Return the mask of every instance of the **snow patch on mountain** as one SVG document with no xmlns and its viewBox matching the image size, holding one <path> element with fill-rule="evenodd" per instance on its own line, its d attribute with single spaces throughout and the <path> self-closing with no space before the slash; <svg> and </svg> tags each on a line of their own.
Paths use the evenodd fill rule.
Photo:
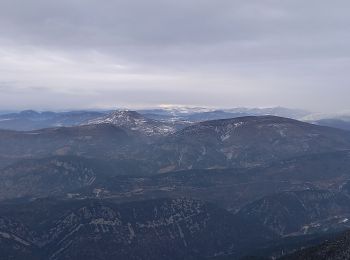
<svg viewBox="0 0 350 260">
<path fill-rule="evenodd" d="M 134 131 L 141 132 L 147 136 L 162 135 L 167 135 L 176 131 L 176 128 L 171 124 L 166 123 L 151 119 L 149 119 L 134 111 L 124 110 L 126 111 L 115 111 L 105 116 L 90 120 L 85 123 L 89 125 L 94 124 L 111 124 L 128 129 Z"/>
</svg>

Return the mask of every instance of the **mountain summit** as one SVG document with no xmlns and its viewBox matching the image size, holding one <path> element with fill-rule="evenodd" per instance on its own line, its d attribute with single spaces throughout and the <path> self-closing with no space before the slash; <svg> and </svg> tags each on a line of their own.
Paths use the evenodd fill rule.
<svg viewBox="0 0 350 260">
<path fill-rule="evenodd" d="M 86 125 L 87 124 L 91 125 L 92 124 L 106 124 L 106 123 L 115 125 L 123 128 L 129 130 L 138 132 L 144 135 L 149 136 L 166 135 L 175 132 L 176 130 L 175 126 L 171 124 L 147 118 L 135 111 L 131 111 L 127 110 L 123 111 L 118 110 L 111 113 L 101 117 L 87 121 Z"/>
</svg>

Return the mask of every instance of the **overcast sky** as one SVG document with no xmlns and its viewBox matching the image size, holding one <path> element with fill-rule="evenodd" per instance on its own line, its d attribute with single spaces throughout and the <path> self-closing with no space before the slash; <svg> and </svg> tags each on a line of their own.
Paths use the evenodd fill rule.
<svg viewBox="0 0 350 260">
<path fill-rule="evenodd" d="M 180 0 L 4 0 L 0 0 L 0 109 L 68 109 L 130 107 L 152 107 L 162 104 L 175 104 L 220 107 L 234 107 L 241 106 L 254 107 L 283 106 L 309 109 L 315 111 L 337 111 L 350 109 L 350 0 Z"/>
</svg>

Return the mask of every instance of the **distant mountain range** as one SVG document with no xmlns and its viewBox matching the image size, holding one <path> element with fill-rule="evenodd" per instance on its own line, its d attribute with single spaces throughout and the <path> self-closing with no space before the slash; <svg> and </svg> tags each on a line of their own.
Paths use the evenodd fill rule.
<svg viewBox="0 0 350 260">
<path fill-rule="evenodd" d="M 171 108 L 155 109 L 143 110 L 137 111 L 140 113 L 150 118 L 161 120 L 180 120 L 196 122 L 203 121 L 221 119 L 225 119 L 246 116 L 256 116 L 269 115 L 299 119 L 307 116 L 311 113 L 303 110 L 285 108 L 281 107 L 265 108 L 243 108 L 245 107 L 226 109 L 200 108 L 182 107 L 169 107 Z"/>
<path fill-rule="evenodd" d="M 279 107 L 271 108 L 242 108 L 222 109 L 175 107 L 169 108 L 140 110 L 134 111 L 129 110 L 103 111 L 79 111 L 57 112 L 46 111 L 40 112 L 30 110 L 9 113 L 5 111 L 0 112 L 0 129 L 24 131 L 36 130 L 44 128 L 77 126 L 83 124 L 90 124 L 103 122 L 108 123 L 113 123 L 119 126 L 128 126 L 136 131 L 139 128 L 143 128 L 143 134 L 157 136 L 173 132 L 187 126 L 192 123 L 201 122 L 210 120 L 227 119 L 248 116 L 261 116 L 268 115 L 291 118 L 319 125 L 332 127 L 350 131 L 350 116 L 326 115 L 315 115 L 309 112 L 302 110 Z M 129 113 L 130 122 L 127 121 L 128 115 Z"/>
<path fill-rule="evenodd" d="M 246 116 L 215 120 L 215 116 L 232 115 L 227 111 L 205 111 L 198 109 L 194 114 L 186 110 L 176 111 L 166 110 L 158 111 L 158 118 L 151 118 L 149 111 L 137 111 L 79 112 L 81 116 L 65 114 L 70 126 L 60 126 L 24 131 L 0 129 L 0 250 L 6 259 L 165 259 L 239 259 L 246 256 L 268 258 L 289 257 L 290 253 L 304 255 L 302 248 L 316 245 L 349 229 L 350 225 L 350 131 L 343 130 L 272 115 Z M 44 117 L 41 113 L 29 111 L 20 114 L 34 121 Z"/>
<path fill-rule="evenodd" d="M 323 119 L 312 122 L 313 123 L 319 125 L 327 126 L 340 129 L 346 130 L 350 131 L 350 120 L 339 119 L 333 118 L 335 119 L 330 118 L 332 119 Z"/>
<path fill-rule="evenodd" d="M 110 121 L 110 114 L 94 121 L 89 121 L 90 124 L 71 127 L 51 128 L 33 131 L 21 132 L 6 130 L 0 130 L 0 162 L 10 162 L 19 159 L 34 158 L 40 156 L 66 155 L 90 156 L 113 159 L 128 158 L 146 162 L 154 173 L 199 168 L 251 167 L 290 157 L 315 153 L 348 149 L 350 145 L 350 132 L 308 124 L 294 120 L 271 116 L 253 117 L 207 121 L 194 124 L 176 132 L 176 128 L 171 128 L 174 133 L 170 134 L 168 126 L 153 120 L 144 120 L 138 113 L 123 113 L 114 121 Z M 152 137 L 155 133 L 164 136 L 154 141 L 143 137 L 148 136 Z M 115 119 L 116 114 L 112 112 L 112 119 Z M 145 147 L 144 143 L 152 142 Z"/>
<path fill-rule="evenodd" d="M 38 112 L 31 110 L 27 110 L 16 113 L 4 114 L 0 114 L 0 129 L 8 129 L 22 131 L 26 131 L 35 130 L 43 128 L 55 127 L 72 126 L 78 125 L 88 120 L 104 115 L 105 113 L 101 112 L 87 111 L 58 112 Z"/>
<path fill-rule="evenodd" d="M 29 110 L 13 113 L 0 113 L 0 129 L 6 129 L 24 131 L 35 130 L 43 128 L 70 126 L 80 125 L 86 123 L 102 122 L 109 123 L 114 122 L 114 124 L 121 126 L 127 122 L 130 126 L 131 122 L 126 121 L 128 117 L 133 121 L 133 127 L 136 128 L 142 124 L 144 129 L 148 131 L 148 134 L 158 134 L 173 132 L 173 127 L 177 128 L 192 122 L 197 122 L 211 120 L 232 118 L 244 116 L 248 116 L 273 115 L 298 119 L 310 113 L 300 110 L 290 109 L 280 107 L 259 109 L 237 108 L 232 109 L 218 110 L 203 108 L 183 108 L 154 109 L 134 111 L 127 110 L 107 111 L 84 111 L 54 112 L 48 111 L 44 112 L 40 112 Z M 157 129 L 155 125 L 159 124 Z"/>
</svg>

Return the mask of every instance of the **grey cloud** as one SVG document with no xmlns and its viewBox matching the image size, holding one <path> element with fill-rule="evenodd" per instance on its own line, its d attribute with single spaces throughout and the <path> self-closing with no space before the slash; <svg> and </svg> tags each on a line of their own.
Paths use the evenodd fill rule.
<svg viewBox="0 0 350 260">
<path fill-rule="evenodd" d="M 154 105 L 165 102 L 223 106 L 258 106 L 281 105 L 319 110 L 336 110 L 349 108 L 344 97 L 350 94 L 348 73 L 350 66 L 350 18 L 348 14 L 350 2 L 343 0 L 312 0 L 308 1 L 294 0 L 254 0 L 250 1 L 226 0 L 203 0 L 199 1 L 185 0 L 104 0 L 33 0 L 29 1 L 15 0 L 2 0 L 0 4 L 0 78 L 10 83 L 7 88 L 16 88 L 16 93 L 22 91 L 30 101 L 29 105 L 40 107 L 49 106 L 56 108 L 68 105 L 63 101 L 80 93 L 84 102 L 76 101 L 76 106 L 104 105 L 101 100 L 105 99 L 105 105 L 113 103 Z M 42 86 L 49 90 L 43 100 L 36 98 L 34 86 Z M 17 102 L 8 103 L 9 97 L 0 94 L 2 106 L 7 108 Z M 57 96 L 53 103 L 47 101 Z"/>
</svg>

